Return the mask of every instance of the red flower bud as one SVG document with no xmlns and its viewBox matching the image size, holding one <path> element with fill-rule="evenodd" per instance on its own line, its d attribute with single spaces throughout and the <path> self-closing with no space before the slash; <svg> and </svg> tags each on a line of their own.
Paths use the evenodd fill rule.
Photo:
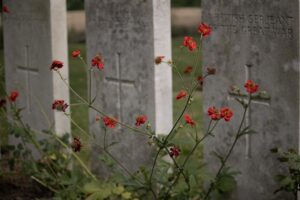
<svg viewBox="0 0 300 200">
<path fill-rule="evenodd" d="M 136 117 L 136 123 L 135 124 L 137 127 L 143 124 L 145 124 L 145 123 L 147 120 L 147 116 L 143 115 L 139 115 L 141 116 Z"/>
<path fill-rule="evenodd" d="M 17 91 L 12 91 L 9 96 L 8 98 L 11 102 L 15 102 L 18 96 L 19 96 L 19 92 Z"/>
<path fill-rule="evenodd" d="M 178 100 L 186 97 L 187 94 L 186 91 L 182 90 L 177 94 L 176 99 Z"/>
<path fill-rule="evenodd" d="M 63 62 L 56 60 L 54 60 L 51 65 L 50 69 L 53 70 L 57 70 L 63 67 Z"/>
<path fill-rule="evenodd" d="M 193 67 L 191 66 L 186 66 L 184 70 L 185 75 L 186 74 L 190 74 L 193 70 Z"/>
<path fill-rule="evenodd" d="M 191 115 L 186 114 L 184 117 L 185 120 L 187 124 L 192 125 L 190 126 L 194 126 L 195 125 L 195 121 L 189 116 Z"/>
<path fill-rule="evenodd" d="M 67 102 L 66 104 L 64 100 L 54 100 L 54 102 L 52 104 L 52 109 L 54 110 L 61 111 L 65 112 L 68 107 L 68 106 Z"/>
<path fill-rule="evenodd" d="M 72 148 L 74 152 L 79 152 L 81 150 L 82 146 L 81 142 L 79 137 L 75 137 L 73 140 L 72 144 L 71 145 Z"/>
<path fill-rule="evenodd" d="M 9 9 L 7 5 L 3 5 L 2 11 L 4 12 L 2 13 L 10 13 Z"/>
<path fill-rule="evenodd" d="M 158 64 L 156 65 L 160 64 L 165 57 L 166 56 L 157 56 L 155 59 L 155 64 Z"/>
<path fill-rule="evenodd" d="M 174 147 L 173 145 L 170 149 L 169 155 L 172 157 L 176 157 L 175 158 L 179 156 L 181 151 L 179 148 L 180 147 L 178 147 L 174 145 Z"/>
<path fill-rule="evenodd" d="M 76 57 L 80 56 L 81 52 L 79 49 L 78 50 L 74 50 L 72 53 L 72 57 L 74 58 L 78 58 Z"/>
<path fill-rule="evenodd" d="M 92 61 L 92 66 L 95 67 L 96 67 L 100 70 L 102 70 L 104 67 L 104 60 L 101 55 L 97 55 L 92 59 L 91 63 Z"/>
<path fill-rule="evenodd" d="M 113 118 L 106 116 L 104 118 L 103 116 L 103 121 L 105 126 L 109 128 L 115 128 L 117 123 L 117 120 Z"/>
</svg>

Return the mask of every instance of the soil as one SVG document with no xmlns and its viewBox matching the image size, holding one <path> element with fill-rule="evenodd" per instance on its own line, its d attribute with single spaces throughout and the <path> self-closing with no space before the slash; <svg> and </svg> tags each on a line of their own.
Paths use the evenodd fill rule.
<svg viewBox="0 0 300 200">
<path fill-rule="evenodd" d="M 32 200 L 36 199 L 43 200 L 50 200 L 53 195 L 49 190 L 43 187 L 29 177 L 24 176 L 20 171 L 21 170 L 16 169 L 13 171 L 10 170 L 8 166 L 8 157 L 7 153 L 2 152 L 2 156 L 0 166 L 1 166 L 0 183 L 0 200 Z"/>
</svg>

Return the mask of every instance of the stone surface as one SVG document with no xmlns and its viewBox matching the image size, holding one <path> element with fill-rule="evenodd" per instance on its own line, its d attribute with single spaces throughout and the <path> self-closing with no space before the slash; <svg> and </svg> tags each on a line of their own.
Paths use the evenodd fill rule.
<svg viewBox="0 0 300 200">
<path fill-rule="evenodd" d="M 70 123 L 67 117 L 61 112 L 55 112 L 50 108 L 54 99 L 63 99 L 69 103 L 69 92 L 67 88 L 59 77 L 55 72 L 50 71 L 50 66 L 53 60 L 60 60 L 64 62 L 64 68 L 60 70 L 64 77 L 68 78 L 67 41 L 66 12 L 66 4 L 65 0 L 29 0 L 25 1 L 11 0 L 3 1 L 3 3 L 9 7 L 10 13 L 4 13 L 3 20 L 4 42 L 5 69 L 6 87 L 8 92 L 15 90 L 20 91 L 20 95 L 16 105 L 25 109 L 22 113 L 22 117 L 25 123 L 35 130 L 49 129 L 51 126 L 57 134 L 70 133 Z"/>
<path fill-rule="evenodd" d="M 269 150 L 276 146 L 285 149 L 292 148 L 299 149 L 299 2 L 295 0 L 287 2 L 283 0 L 234 0 L 229 2 L 224 0 L 204 0 L 203 5 L 203 21 L 212 25 L 213 33 L 210 38 L 205 39 L 203 51 L 204 66 L 213 65 L 217 66 L 217 75 L 207 80 L 204 89 L 204 112 L 211 105 L 232 107 L 235 114 L 232 123 L 221 123 L 216 132 L 216 137 L 206 141 L 204 146 L 206 159 L 211 169 L 217 169 L 219 165 L 218 160 L 208 154 L 214 150 L 225 153 L 233 141 L 233 137 L 242 114 L 242 107 L 228 95 L 227 90 L 230 85 L 239 85 L 243 90 L 243 85 L 246 79 L 252 79 L 259 84 L 261 89 L 268 91 L 271 97 L 269 101 L 255 101 L 246 117 L 246 124 L 251 125 L 257 134 L 243 138 L 238 143 L 229 164 L 242 173 L 238 178 L 238 186 L 230 199 L 247 200 L 287 200 L 293 198 L 284 193 L 272 194 L 278 187 L 274 180 L 274 176 L 283 170 Z M 245 67 L 249 64 L 253 67 Z M 206 119 L 206 126 L 209 120 Z"/>
<path fill-rule="evenodd" d="M 104 0 L 100 2 L 96 0 L 87 0 L 85 5 L 87 16 L 87 38 L 88 60 L 90 60 L 97 54 L 101 53 L 105 61 L 105 66 L 103 71 L 94 70 L 93 75 L 92 94 L 97 96 L 94 106 L 102 110 L 107 114 L 117 118 L 121 121 L 135 127 L 135 119 L 137 115 L 143 114 L 147 115 L 153 129 L 160 134 L 166 134 L 172 128 L 172 81 L 171 68 L 164 64 L 156 66 L 154 64 L 154 56 L 164 55 L 168 61 L 171 57 L 170 11 L 170 0 L 157 0 L 153 1 L 135 0 L 131 1 L 123 0 Z M 146 165 L 152 160 L 150 156 L 151 151 L 147 143 L 148 138 L 143 136 L 138 135 L 129 130 L 119 127 L 114 130 L 109 130 L 107 134 L 107 140 L 108 144 L 112 142 L 120 142 L 111 148 L 112 154 L 126 166 L 131 171 L 137 170 L 140 165 Z M 102 121 L 96 123 L 95 119 L 98 114 L 92 110 L 90 112 L 90 132 L 95 133 L 97 137 L 96 143 L 103 145 L 103 138 L 104 132 L 102 128 Z M 94 151 L 92 166 L 93 170 L 104 174 L 102 165 L 97 158 L 99 155 L 99 151 Z"/>
</svg>

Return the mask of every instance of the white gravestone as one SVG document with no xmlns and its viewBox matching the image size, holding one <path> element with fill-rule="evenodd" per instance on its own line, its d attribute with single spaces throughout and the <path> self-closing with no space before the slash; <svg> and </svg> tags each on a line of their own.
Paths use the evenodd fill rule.
<svg viewBox="0 0 300 200">
<path fill-rule="evenodd" d="M 3 19 L 4 45 L 5 70 L 6 88 L 8 93 L 13 90 L 18 90 L 20 95 L 16 102 L 19 108 L 24 108 L 21 114 L 24 122 L 34 129 L 40 131 L 52 127 L 55 132 L 59 135 L 66 133 L 70 133 L 70 121 L 62 112 L 54 112 L 51 107 L 52 103 L 55 99 L 63 99 L 69 103 L 69 91 L 58 75 L 50 70 L 50 66 L 53 60 L 59 60 L 64 62 L 64 66 L 60 71 L 65 78 L 68 79 L 67 39 L 66 16 L 66 4 L 65 0 L 27 0 L 23 1 L 15 0 L 6 0 L 2 3 L 8 6 L 10 13 L 4 13 Z"/>
<path fill-rule="evenodd" d="M 155 66 L 154 59 L 157 56 L 165 56 L 165 60 L 171 60 L 170 4 L 170 0 L 135 0 L 131 1 L 123 0 L 104 0 L 100 2 L 96 0 L 87 0 L 85 5 L 87 16 L 87 38 L 88 60 L 91 60 L 96 54 L 101 53 L 104 58 L 105 64 L 103 71 L 94 70 L 93 75 L 92 94 L 97 96 L 94 106 L 102 110 L 109 115 L 117 118 L 127 124 L 134 126 L 136 117 L 142 114 L 147 115 L 148 121 L 152 124 L 152 128 L 159 134 L 166 134 L 171 130 L 172 124 L 172 75 L 171 68 L 166 64 Z M 120 142 L 111 149 L 114 156 L 119 160 L 131 171 L 137 170 L 140 165 L 147 165 L 152 161 L 150 148 L 147 144 L 147 137 L 140 136 L 125 128 L 118 127 L 113 131 L 109 131 L 107 136 L 108 144 L 115 141 Z M 90 131 L 97 135 L 97 143 L 102 144 L 103 136 L 104 132 L 98 122 L 95 121 L 97 113 L 90 109 Z M 103 173 L 102 163 L 97 162 L 95 158 L 93 162 L 93 170 Z M 99 156 L 99 152 L 95 151 L 93 158 Z"/>
</svg>

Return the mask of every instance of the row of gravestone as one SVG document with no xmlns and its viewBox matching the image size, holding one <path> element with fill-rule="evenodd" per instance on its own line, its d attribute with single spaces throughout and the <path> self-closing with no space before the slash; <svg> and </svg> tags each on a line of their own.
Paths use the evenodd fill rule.
<svg viewBox="0 0 300 200">
<path fill-rule="evenodd" d="M 215 78 L 207 80 L 204 87 L 204 112 L 211 105 L 232 107 L 234 111 L 234 118 L 230 125 L 224 124 L 215 132 L 218 136 L 205 142 L 204 153 L 211 169 L 216 169 L 219 164 L 209 154 L 213 149 L 223 153 L 232 143 L 231 136 L 241 117 L 241 110 L 227 93 L 228 85 L 242 85 L 246 79 L 253 79 L 270 94 L 272 99 L 256 101 L 247 114 L 246 125 L 253 125 L 258 134 L 251 137 L 247 136 L 238 143 L 229 163 L 242 173 L 238 178 L 238 186 L 231 199 L 250 200 L 290 199 L 288 196 L 271 194 L 277 187 L 272 177 L 281 170 L 268 151 L 275 146 L 299 149 L 299 1 L 291 0 L 288 4 L 283 0 L 234 0 L 228 3 L 224 0 L 202 0 L 203 20 L 213 26 L 213 34 L 203 42 L 203 66 L 216 65 L 218 73 Z M 92 93 L 97 95 L 94 106 L 130 125 L 137 114 L 146 114 L 154 126 L 157 133 L 166 133 L 172 128 L 172 80 L 171 69 L 165 65 L 154 67 L 153 57 L 160 55 L 165 56 L 167 60 L 171 58 L 170 17 L 170 0 L 102 0 L 85 0 L 85 6 L 87 17 L 87 43 L 88 61 L 99 52 L 105 57 L 106 70 L 93 73 Z M 20 95 L 19 106 L 27 108 L 23 113 L 24 121 L 35 129 L 40 130 L 54 125 L 56 133 L 61 134 L 70 131 L 70 120 L 62 113 L 52 111 L 50 105 L 54 99 L 63 99 L 69 102 L 69 90 L 57 74 L 48 70 L 53 59 L 64 61 L 64 67 L 60 72 L 68 80 L 67 38 L 66 23 L 66 0 L 4 0 L 3 4 L 8 6 L 10 13 L 5 13 L 3 19 L 6 87 L 8 91 L 19 89 Z M 112 153 L 131 170 L 135 170 L 139 164 L 150 163 L 144 139 L 130 134 L 126 134 L 127 130 L 119 129 L 108 140 L 115 141 L 122 141 L 122 145 L 116 145 Z M 97 113 L 90 110 L 90 131 L 95 133 L 100 137 L 102 131 L 95 120 Z M 94 170 L 101 168 L 94 161 Z M 40 111 L 44 109 L 46 116 Z M 203 112 L 201 108 L 197 112 Z M 206 126 L 208 121 L 204 119 Z"/>
</svg>

